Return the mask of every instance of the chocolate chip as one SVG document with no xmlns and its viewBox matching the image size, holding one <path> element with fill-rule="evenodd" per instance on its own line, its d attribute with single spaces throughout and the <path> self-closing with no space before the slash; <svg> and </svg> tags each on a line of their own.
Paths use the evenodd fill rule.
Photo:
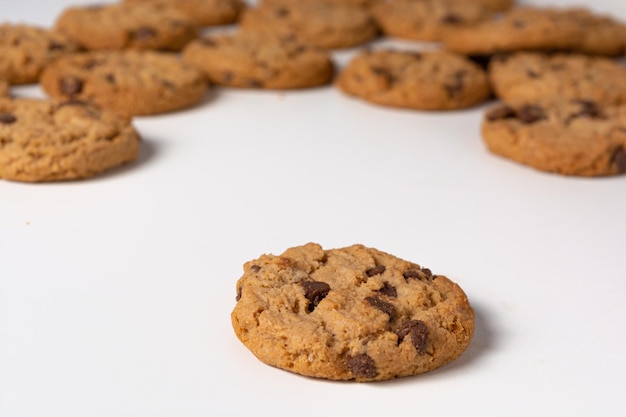
<svg viewBox="0 0 626 417">
<path fill-rule="evenodd" d="M 536 105 L 525 105 L 519 109 L 516 113 L 516 117 L 522 122 L 527 124 L 531 124 L 541 120 L 545 119 L 546 117 L 544 110 L 540 107 Z"/>
<path fill-rule="evenodd" d="M 175 84 L 172 81 L 165 79 L 161 81 L 162 85 L 171 90 L 176 88 Z"/>
<path fill-rule="evenodd" d="M 2 112 L 0 112 L 0 124 L 11 124 L 17 121 L 17 120 L 16 116 L 10 113 Z"/>
<path fill-rule="evenodd" d="M 310 302 L 307 308 L 308 312 L 312 312 L 318 305 L 327 295 L 331 288 L 327 283 L 319 281 L 304 281 L 300 283 L 304 290 L 304 295 Z"/>
<path fill-rule="evenodd" d="M 247 79 L 247 84 L 249 87 L 256 88 L 262 88 L 263 86 L 263 82 L 259 80 L 253 79 L 249 79 L 248 81 Z"/>
<path fill-rule="evenodd" d="M 78 94 L 82 91 L 83 87 L 83 82 L 79 79 L 75 77 L 70 76 L 60 79 L 60 87 L 61 93 L 67 96 L 72 96 Z"/>
<path fill-rule="evenodd" d="M 389 320 L 390 322 L 394 320 L 396 315 L 396 311 L 394 306 L 390 303 L 383 300 L 377 297 L 370 297 L 372 296 L 364 298 L 370 305 L 383 312 L 389 316 Z"/>
<path fill-rule="evenodd" d="M 463 23 L 463 19 L 459 16 L 455 14 L 451 13 L 449 13 L 441 18 L 441 22 L 447 24 L 452 24 L 454 25 Z"/>
<path fill-rule="evenodd" d="M 61 43 L 54 41 L 50 41 L 48 48 L 49 51 L 61 50 L 65 49 L 65 45 Z"/>
<path fill-rule="evenodd" d="M 388 86 L 392 84 L 394 80 L 394 78 L 391 72 L 389 72 L 386 68 L 375 66 L 374 66 L 369 69 L 377 76 L 377 77 L 382 78 L 383 82 Z"/>
<path fill-rule="evenodd" d="M 589 100 L 584 100 L 573 100 L 580 106 L 580 110 L 571 117 L 575 117 L 603 118 L 600 109 L 597 104 L 593 101 Z"/>
<path fill-rule="evenodd" d="M 433 275 L 431 270 L 427 268 L 421 268 L 421 272 L 423 273 L 427 280 L 431 280 L 433 279 Z"/>
<path fill-rule="evenodd" d="M 407 322 L 399 329 L 397 333 L 398 339 L 398 346 L 408 334 L 411 338 L 412 343 L 417 351 L 420 355 L 425 354 L 427 345 L 429 333 L 426 325 L 423 321 L 417 320 L 412 320 Z"/>
<path fill-rule="evenodd" d="M 105 75 L 105 79 L 110 83 L 115 84 L 116 80 L 115 75 L 111 73 L 109 73 Z"/>
<path fill-rule="evenodd" d="M 70 98 L 70 99 L 63 102 L 59 104 L 57 108 L 59 109 L 63 107 L 70 106 L 77 106 L 82 107 L 88 116 L 94 119 L 99 119 L 101 114 L 99 108 L 92 103 L 91 102 L 74 98 Z"/>
<path fill-rule="evenodd" d="M 518 29 L 522 29 L 526 26 L 525 22 L 519 20 L 515 20 L 512 22 L 512 26 Z"/>
<path fill-rule="evenodd" d="M 540 74 L 531 69 L 527 69 L 526 72 L 526 73 L 529 78 L 533 78 L 533 79 L 541 77 L 540 76 Z"/>
<path fill-rule="evenodd" d="M 459 94 L 463 90 L 464 84 L 464 78 L 467 73 L 464 71 L 458 71 L 453 74 L 453 78 L 452 82 L 444 85 L 450 97 L 453 97 Z"/>
<path fill-rule="evenodd" d="M 386 268 L 384 265 L 378 265 L 366 271 L 366 275 L 369 277 L 373 277 L 372 276 L 381 274 L 385 272 Z"/>
<path fill-rule="evenodd" d="M 419 269 L 412 269 L 408 270 L 403 273 L 403 277 L 407 280 L 412 279 L 424 280 L 431 281 L 433 276 L 431 271 L 427 268 L 421 268 Z"/>
<path fill-rule="evenodd" d="M 157 35 L 157 31 L 153 28 L 148 26 L 143 26 L 132 32 L 132 36 L 135 40 L 144 41 L 142 40 L 147 40 L 153 38 Z"/>
<path fill-rule="evenodd" d="M 261 268 L 259 265 L 252 265 L 250 268 L 254 273 L 258 273 Z"/>
<path fill-rule="evenodd" d="M 368 354 L 362 353 L 364 354 L 356 354 L 356 355 L 347 357 L 346 361 L 346 365 L 348 369 L 353 375 L 357 377 L 374 378 L 377 374 L 376 364 L 372 358 Z"/>
<path fill-rule="evenodd" d="M 485 116 L 487 121 L 494 121 L 501 120 L 509 118 L 515 118 L 515 111 L 511 107 L 504 105 L 492 109 L 487 112 Z"/>
<path fill-rule="evenodd" d="M 210 47 L 216 47 L 217 45 L 217 43 L 215 41 L 215 40 L 208 38 L 200 38 L 199 41 L 203 46 Z"/>
<path fill-rule="evenodd" d="M 87 59 L 82 65 L 82 68 L 88 70 L 89 70 L 101 64 L 103 62 L 101 61 L 96 59 L 90 58 L 91 59 Z"/>
<path fill-rule="evenodd" d="M 236 301 L 239 301 L 241 298 L 242 292 L 242 288 L 240 287 L 237 288 Z"/>
<path fill-rule="evenodd" d="M 288 9 L 284 7 L 280 7 L 276 9 L 275 12 L 276 17 L 280 18 L 284 18 L 288 16 L 289 16 L 290 13 L 289 9 Z"/>
<path fill-rule="evenodd" d="M 618 147 L 614 152 L 611 158 L 611 163 L 616 166 L 619 173 L 626 173 L 626 149 L 623 147 Z"/>
<path fill-rule="evenodd" d="M 383 285 L 380 289 L 377 290 L 378 293 L 391 297 L 396 298 L 397 296 L 397 289 L 388 282 L 386 280 Z"/>
</svg>

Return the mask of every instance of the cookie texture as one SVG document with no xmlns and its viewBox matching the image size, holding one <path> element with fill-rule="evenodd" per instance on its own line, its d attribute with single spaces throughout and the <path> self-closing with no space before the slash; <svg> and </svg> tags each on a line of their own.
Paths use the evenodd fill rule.
<svg viewBox="0 0 626 417">
<path fill-rule="evenodd" d="M 442 39 L 443 33 L 451 28 L 474 25 L 490 17 L 492 12 L 480 5 L 471 2 L 452 0 L 391 0 L 391 1 L 378 4 L 372 8 L 372 14 L 384 34 L 393 37 L 415 40 L 432 41 L 438 41 Z"/>
<path fill-rule="evenodd" d="M 374 103 L 388 106 L 410 108 L 422 110 L 448 110 L 468 107 L 482 102 L 490 97 L 490 88 L 485 71 L 476 64 L 462 56 L 444 52 L 419 53 L 387 50 L 380 50 L 362 53 L 354 58 L 339 75 L 336 84 L 342 91 Z"/>
<path fill-rule="evenodd" d="M 208 26 L 230 24 L 235 23 L 245 6 L 244 2 L 240 0 L 124 0 L 130 3 L 148 3 L 157 4 L 173 8 L 181 12 L 198 25 L 203 26 Z"/>
<path fill-rule="evenodd" d="M 458 2 L 463 2 L 474 3 L 494 12 L 500 12 L 505 11 L 513 7 L 515 3 L 515 0 L 454 0 Z"/>
<path fill-rule="evenodd" d="M 93 102 L 103 108 L 125 116 L 148 115 L 168 112 L 192 106 L 203 98 L 207 88 L 207 83 L 200 71 L 184 63 L 174 54 L 160 52 L 128 50 L 124 51 L 97 51 L 65 57 L 56 61 L 45 69 L 41 77 L 41 84 L 45 92 L 52 97 L 61 100 L 73 99 Z"/>
<path fill-rule="evenodd" d="M 548 101 L 502 103 L 488 110 L 485 115 L 482 125 L 482 136 L 489 150 L 494 153 L 540 170 L 567 175 L 586 176 L 606 176 L 626 173 L 626 106 L 603 106 L 589 100 L 556 100 Z"/>
<path fill-rule="evenodd" d="M 55 31 L 31 25 L 23 24 L 2 23 L 0 27 L 0 71 L 0 77 L 12 84 L 25 84 L 36 83 L 43 68 L 49 63 L 62 56 L 79 50 L 78 45 L 66 36 Z"/>
<path fill-rule="evenodd" d="M 9 86 L 8 82 L 2 79 L 0 79 L 0 97 L 5 97 L 9 96 Z"/>
<path fill-rule="evenodd" d="M 319 244 L 310 243 L 289 249 L 279 256 L 265 255 L 244 265 L 244 274 L 237 283 L 237 304 L 231 315 L 233 327 L 238 338 L 263 362 L 301 375 L 336 380 L 373 381 L 420 374 L 444 365 L 459 356 L 469 344 L 474 330 L 474 314 L 466 296 L 459 286 L 443 276 L 432 274 L 430 270 L 380 251 L 359 245 L 325 251 Z"/>
<path fill-rule="evenodd" d="M 197 36 L 197 25 L 183 13 L 171 7 L 161 4 L 140 2 L 87 6 L 76 6 L 65 9 L 56 21 L 56 28 L 81 45 L 84 49 L 95 50 L 148 49 L 170 51 L 179 51 L 190 41 Z"/>
<path fill-rule="evenodd" d="M 509 55 L 499 55 L 490 61 L 488 74 L 493 89 L 496 96 L 506 101 L 521 100 L 530 102 L 552 97 L 572 99 L 590 100 L 600 104 L 615 105 L 626 104 L 626 69 L 614 60 L 602 57 L 577 54 L 547 54 L 523 52 Z"/>
<path fill-rule="evenodd" d="M 329 84 L 333 75 L 333 64 L 327 51 L 298 42 L 294 37 L 284 37 L 268 34 L 241 32 L 233 35 L 227 35 L 198 39 L 187 46 L 182 55 L 182 60 L 201 70 L 213 84 L 235 87 L 275 89 L 288 89 L 303 88 Z"/>
<path fill-rule="evenodd" d="M 82 179 L 91 177 L 106 170 L 136 159 L 140 145 L 139 135 L 130 124 L 129 120 L 102 110 L 90 104 L 78 101 L 56 102 L 45 100 L 0 98 L 0 178 L 17 181 L 30 182 L 43 182 Z"/>
<path fill-rule="evenodd" d="M 377 36 L 378 30 L 371 15 L 365 8 L 347 4 L 305 1 L 301 2 L 283 1 L 276 1 L 268 3 L 262 3 L 259 7 L 246 9 L 240 21 L 241 28 L 246 31 L 267 32 L 288 36 L 295 36 L 304 42 L 319 47 L 332 49 L 356 46 L 371 40 Z"/>
</svg>

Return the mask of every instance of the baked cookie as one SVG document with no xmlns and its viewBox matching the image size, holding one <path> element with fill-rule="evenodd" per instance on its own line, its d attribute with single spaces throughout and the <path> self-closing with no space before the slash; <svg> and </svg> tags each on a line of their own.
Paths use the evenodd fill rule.
<svg viewBox="0 0 626 417">
<path fill-rule="evenodd" d="M 490 89 L 485 71 L 476 64 L 462 56 L 444 52 L 429 52 L 421 53 L 379 50 L 372 52 L 366 51 L 355 57 L 339 75 L 337 82 L 338 87 L 347 93 L 381 105 L 427 110 L 447 110 L 465 108 L 482 102 L 490 98 Z"/>
<path fill-rule="evenodd" d="M 356 46 L 371 40 L 377 36 L 378 30 L 369 12 L 364 8 L 357 6 L 344 4 L 306 1 L 302 2 L 281 1 L 262 3 L 259 7 L 246 9 L 242 15 L 240 22 L 241 28 L 246 31 L 266 32 L 289 36 L 296 36 L 302 41 L 315 46 L 332 49 Z"/>
<path fill-rule="evenodd" d="M 622 56 L 626 48 L 626 25 L 622 22 L 616 20 L 609 16 L 596 14 L 585 8 L 571 8 L 563 10 L 564 19 L 569 19 L 579 26 L 581 30 L 580 40 L 571 49 L 571 51 L 588 54 L 611 56 Z"/>
<path fill-rule="evenodd" d="M 474 314 L 466 296 L 460 287 L 442 275 L 433 275 L 430 270 L 380 251 L 359 245 L 325 251 L 319 244 L 310 243 L 289 249 L 279 256 L 265 255 L 244 265 L 244 274 L 237 283 L 237 304 L 231 315 L 233 327 L 238 338 L 264 363 L 302 375 L 336 380 L 375 381 L 424 373 L 456 359 L 470 343 L 474 329 Z"/>
<path fill-rule="evenodd" d="M 127 51 L 97 51 L 63 57 L 47 67 L 41 77 L 41 84 L 45 92 L 53 98 L 64 100 L 69 99 L 91 101 L 106 109 L 125 116 L 157 114 L 181 109 L 194 105 L 202 99 L 206 91 L 207 83 L 200 71 L 182 62 L 176 55 L 162 52 L 125 50 Z"/>
<path fill-rule="evenodd" d="M 213 84 L 235 87 L 275 89 L 290 89 L 312 87 L 330 83 L 333 75 L 333 65 L 328 53 L 324 50 L 298 42 L 294 37 L 283 37 L 270 34 L 261 34 L 245 32 L 199 39 L 189 44 L 184 50 L 182 56 L 183 61 L 201 70 Z"/>
<path fill-rule="evenodd" d="M 80 101 L 56 102 L 45 100 L 0 98 L 0 178 L 17 181 L 32 182 L 45 182 L 88 178 L 106 170 L 136 159 L 140 146 L 140 139 L 138 134 L 130 124 L 129 120 Z"/>
<path fill-rule="evenodd" d="M 189 18 L 197 24 L 201 26 L 207 26 L 231 24 L 236 22 L 245 5 L 242 0 L 124 0 L 130 3 L 147 3 L 160 4 L 174 8 L 185 14 Z"/>
<path fill-rule="evenodd" d="M 472 26 L 490 17 L 492 12 L 482 6 L 471 2 L 454 0 L 391 0 L 391 1 L 378 4 L 372 8 L 372 14 L 381 30 L 388 36 L 412 40 L 431 41 L 439 41 L 446 30 L 462 26 Z"/>
<path fill-rule="evenodd" d="M 191 40 L 197 36 L 197 27 L 185 14 L 170 7 L 160 4 L 142 3 L 125 3 L 90 6 L 78 6 L 65 9 L 56 21 L 56 28 L 67 35 L 86 49 L 92 50 L 149 49 L 171 51 L 179 51 Z"/>
<path fill-rule="evenodd" d="M 78 45 L 67 37 L 57 32 L 32 25 L 5 23 L 0 25 L 0 73 L 0 77 L 12 84 L 23 84 L 36 83 L 43 67 L 57 58 L 66 54 L 78 51 Z"/>
<path fill-rule="evenodd" d="M 0 79 L 0 97 L 8 97 L 9 95 L 9 83 L 2 79 Z"/>
<path fill-rule="evenodd" d="M 549 102 L 515 102 L 500 104 L 486 112 L 482 126 L 482 136 L 489 150 L 494 153 L 541 170 L 567 175 L 586 176 L 604 176 L 626 173 L 626 106 L 603 106 L 589 100 L 556 100 Z"/>
<path fill-rule="evenodd" d="M 565 99 L 577 99 L 590 100 L 600 104 L 615 105 L 626 104 L 626 68 L 614 61 L 603 57 L 578 54 L 546 54 L 526 52 L 521 52 L 509 55 L 498 55 L 490 61 L 488 74 L 493 89 L 496 96 L 506 101 L 517 100 L 536 101 L 549 97 L 557 97 Z"/>
<path fill-rule="evenodd" d="M 481 6 L 493 12 L 500 12 L 505 11 L 513 7 L 515 0 L 454 0 L 460 2 L 464 2 L 473 3 Z"/>
</svg>

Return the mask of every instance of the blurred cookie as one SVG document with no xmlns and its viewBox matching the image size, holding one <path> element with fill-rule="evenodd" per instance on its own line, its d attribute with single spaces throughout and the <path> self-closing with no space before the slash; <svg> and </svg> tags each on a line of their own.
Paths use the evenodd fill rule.
<svg viewBox="0 0 626 417">
<path fill-rule="evenodd" d="M 11 84 L 23 84 L 36 83 L 43 68 L 49 63 L 61 56 L 78 51 L 78 45 L 67 37 L 60 33 L 31 25 L 5 23 L 0 25 L 0 78 L 3 78 Z"/>
<path fill-rule="evenodd" d="M 433 275 L 430 270 L 380 251 L 360 245 L 324 251 L 320 245 L 310 243 L 289 249 L 279 256 L 265 255 L 244 265 L 244 274 L 237 283 L 237 304 L 231 315 L 233 327 L 238 338 L 264 363 L 303 375 L 334 380 L 375 381 L 420 374 L 441 366 L 457 358 L 470 343 L 474 329 L 474 314 L 466 296 L 460 287 L 442 275 Z"/>
<path fill-rule="evenodd" d="M 107 49 L 111 50 L 130 49 L 149 49 L 171 51 L 177 51 L 181 49 L 191 40 L 197 36 L 197 27 L 185 14 L 170 7 L 159 4 L 141 3 L 124 3 L 93 6 L 76 6 L 65 9 L 56 21 L 56 28 L 68 36 L 83 47 L 90 50 Z"/>
<path fill-rule="evenodd" d="M 259 7 L 246 9 L 242 16 L 240 23 L 242 29 L 246 31 L 267 32 L 279 35 L 294 36 L 306 43 L 316 46 L 329 49 L 350 47 L 359 45 L 371 40 L 377 36 L 378 30 L 369 12 L 364 8 L 352 5 L 321 2 L 309 2 L 274 1 L 269 3 L 262 3 Z"/>
<path fill-rule="evenodd" d="M 73 101 L 63 103 L 44 100 L 0 98 L 0 178 L 17 181 L 38 182 L 69 180 L 88 178 L 106 170 L 133 160 L 137 157 L 140 145 L 140 138 L 127 119 L 102 110 L 88 103 Z"/>
<path fill-rule="evenodd" d="M 200 26 L 207 26 L 231 24 L 236 22 L 241 12 L 245 6 L 244 2 L 240 0 L 124 0 L 130 3 L 149 3 L 162 5 L 171 7 L 183 13 L 190 19 Z"/>
<path fill-rule="evenodd" d="M 524 52 L 514 54 L 498 56 L 490 61 L 488 73 L 492 87 L 496 96 L 506 101 L 517 100 L 524 100 L 530 102 L 552 97 L 589 100 L 602 104 L 613 105 L 626 104 L 626 68 L 613 60 L 607 58 L 577 54 L 547 54 Z"/>
<path fill-rule="evenodd" d="M 490 89 L 486 74 L 480 67 L 463 56 L 444 52 L 415 53 L 409 52 L 379 50 L 374 52 L 364 52 L 353 59 L 339 75 L 337 82 L 338 87 L 347 93 L 381 105 L 427 110 L 447 110 L 465 108 L 482 102 L 490 98 Z"/>
<path fill-rule="evenodd" d="M 586 176 L 606 176 L 626 173 L 626 107 L 603 106 L 588 100 L 557 100 L 552 101 L 516 102 L 499 104 L 486 112 L 482 126 L 483 139 L 491 152 L 540 170 L 567 175 Z"/>
<path fill-rule="evenodd" d="M 293 37 L 284 37 L 267 34 L 241 32 L 234 35 L 226 35 L 200 39 L 193 42 L 184 49 L 182 56 L 183 61 L 201 70 L 213 84 L 236 87 L 275 89 L 290 89 L 312 87 L 330 83 L 333 75 L 333 64 L 327 52 L 318 48 L 309 46 L 298 41 Z"/>
<path fill-rule="evenodd" d="M 103 108 L 128 116 L 157 114 L 181 109 L 194 105 L 202 99 L 208 86 L 200 71 L 182 62 L 176 55 L 162 52 L 126 50 L 128 51 L 100 51 L 63 57 L 47 67 L 41 77 L 41 83 L 45 92 L 54 98 L 64 100 L 70 99 L 92 101 Z"/>
<path fill-rule="evenodd" d="M 5 97 L 9 96 L 9 83 L 2 79 L 0 79 L 0 97 Z"/>
</svg>

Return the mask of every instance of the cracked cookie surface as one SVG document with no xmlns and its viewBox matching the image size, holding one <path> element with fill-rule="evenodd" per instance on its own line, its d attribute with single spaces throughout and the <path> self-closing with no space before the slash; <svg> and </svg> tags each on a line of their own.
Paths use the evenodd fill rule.
<svg viewBox="0 0 626 417">
<path fill-rule="evenodd" d="M 244 265 L 244 274 L 237 283 L 237 304 L 231 315 L 233 327 L 238 338 L 264 363 L 306 376 L 338 380 L 375 381 L 424 373 L 450 362 L 460 355 L 470 343 L 474 329 L 474 314 L 466 296 L 459 286 L 443 276 L 433 274 L 430 270 L 361 244 L 339 249 L 323 250 L 319 244 L 310 243 L 289 249 L 279 256 L 265 255 Z"/>
</svg>

